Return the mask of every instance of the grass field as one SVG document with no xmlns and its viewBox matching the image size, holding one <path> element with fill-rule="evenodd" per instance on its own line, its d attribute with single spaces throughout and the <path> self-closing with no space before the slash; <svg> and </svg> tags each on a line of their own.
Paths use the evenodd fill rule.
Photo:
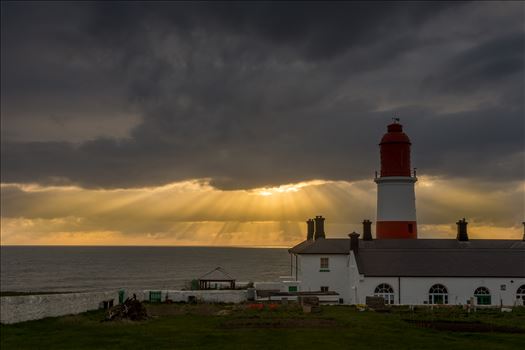
<svg viewBox="0 0 525 350">
<path fill-rule="evenodd" d="M 80 315 L 60 317 L 1 326 L 1 349 L 233 349 L 436 349 L 521 349 L 525 343 L 525 309 L 516 309 L 510 313 L 503 313 L 497 310 L 483 310 L 469 314 L 456 308 L 433 310 L 422 310 L 395 309 L 388 313 L 379 313 L 371 311 L 360 311 L 348 306 L 324 306 L 319 314 L 303 314 L 302 310 L 293 306 L 284 307 L 280 306 L 275 310 L 252 310 L 241 305 L 173 305 L 147 305 L 152 318 L 142 322 L 101 322 L 104 318 L 104 311 L 89 312 Z M 464 331 L 438 330 L 427 326 L 438 325 L 454 328 L 459 324 Z"/>
</svg>

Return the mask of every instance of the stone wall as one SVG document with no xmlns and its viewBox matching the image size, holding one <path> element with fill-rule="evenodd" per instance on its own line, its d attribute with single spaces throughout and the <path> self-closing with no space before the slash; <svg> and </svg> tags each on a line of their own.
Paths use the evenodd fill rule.
<svg viewBox="0 0 525 350">
<path fill-rule="evenodd" d="M 109 291 L 107 292 L 96 292 L 78 293 L 58 294 L 0 297 L 0 322 L 6 324 L 41 319 L 47 317 L 53 317 L 80 313 L 100 308 L 103 301 L 113 299 L 114 304 L 118 303 L 118 291 Z"/>
<path fill-rule="evenodd" d="M 96 292 L 61 294 L 22 296 L 0 297 L 0 322 L 6 324 L 41 319 L 47 317 L 54 317 L 72 314 L 76 314 L 101 308 L 103 301 L 113 299 L 114 305 L 118 304 L 119 299 L 118 291 L 112 291 L 108 292 Z M 240 303 L 246 301 L 248 296 L 246 290 L 197 290 L 193 291 L 171 290 L 151 290 L 152 291 L 161 291 L 161 302 L 167 298 L 174 302 L 188 302 L 191 298 L 197 302 L 216 303 Z M 133 297 L 134 293 L 139 301 L 149 301 L 149 290 L 125 290 L 125 297 Z"/>
</svg>

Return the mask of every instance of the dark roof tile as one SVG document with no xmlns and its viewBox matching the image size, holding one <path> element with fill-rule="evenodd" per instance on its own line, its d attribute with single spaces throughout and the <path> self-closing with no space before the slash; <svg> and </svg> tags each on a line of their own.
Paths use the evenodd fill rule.
<svg viewBox="0 0 525 350">
<path fill-rule="evenodd" d="M 525 242 L 516 240 L 471 240 L 467 242 L 460 242 L 454 239 L 422 239 L 406 240 L 386 240 L 359 241 L 359 252 L 357 256 L 357 260 L 359 271 L 366 276 L 386 276 L 467 277 L 525 277 Z M 305 241 L 288 250 L 292 253 L 297 254 L 349 254 L 349 239 L 322 239 L 315 241 Z"/>
</svg>

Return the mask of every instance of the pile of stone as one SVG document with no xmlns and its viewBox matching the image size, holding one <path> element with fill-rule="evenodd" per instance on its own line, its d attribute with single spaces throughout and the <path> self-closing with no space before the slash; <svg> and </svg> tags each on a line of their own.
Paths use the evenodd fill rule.
<svg viewBox="0 0 525 350">
<path fill-rule="evenodd" d="M 319 304 L 319 299 L 318 297 L 308 296 L 301 296 L 303 297 L 299 297 L 299 302 L 302 308 L 304 313 L 317 313 L 321 312 L 321 310 Z"/>
<path fill-rule="evenodd" d="M 381 312 L 388 312 L 389 308 L 385 305 L 385 301 L 383 297 L 375 296 L 367 296 L 366 299 L 366 306 L 370 309 L 374 311 Z"/>
<path fill-rule="evenodd" d="M 148 319 L 147 311 L 144 305 L 139 301 L 135 298 L 127 298 L 123 304 L 120 304 L 110 308 L 106 316 L 106 321 L 125 320 L 139 321 Z"/>
</svg>

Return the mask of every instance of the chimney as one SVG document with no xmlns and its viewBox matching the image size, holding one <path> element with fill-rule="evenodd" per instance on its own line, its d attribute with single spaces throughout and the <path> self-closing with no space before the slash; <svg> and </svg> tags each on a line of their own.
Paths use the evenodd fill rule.
<svg viewBox="0 0 525 350">
<path fill-rule="evenodd" d="M 355 256 L 356 255 L 358 254 L 359 246 L 359 234 L 355 232 L 353 232 L 347 236 L 351 237 L 350 238 L 350 250 L 354 252 Z"/>
<path fill-rule="evenodd" d="M 372 223 L 371 221 L 367 219 L 368 220 L 364 220 L 362 224 L 363 224 L 363 240 L 366 241 L 373 241 L 371 227 Z"/>
<path fill-rule="evenodd" d="M 314 220 L 315 220 L 315 234 L 314 236 L 315 240 L 323 238 L 322 239 L 326 238 L 325 237 L 324 226 L 325 217 L 324 219 L 322 216 L 316 216 Z"/>
<path fill-rule="evenodd" d="M 313 240 L 314 236 L 314 229 L 315 231 L 314 225 L 314 221 L 313 219 L 309 219 L 306 221 L 307 225 L 307 240 Z"/>
<path fill-rule="evenodd" d="M 456 239 L 459 241 L 469 241 L 467 230 L 467 227 L 468 223 L 464 217 L 461 221 L 460 219 L 456 224 L 457 224 L 457 235 Z"/>
</svg>

